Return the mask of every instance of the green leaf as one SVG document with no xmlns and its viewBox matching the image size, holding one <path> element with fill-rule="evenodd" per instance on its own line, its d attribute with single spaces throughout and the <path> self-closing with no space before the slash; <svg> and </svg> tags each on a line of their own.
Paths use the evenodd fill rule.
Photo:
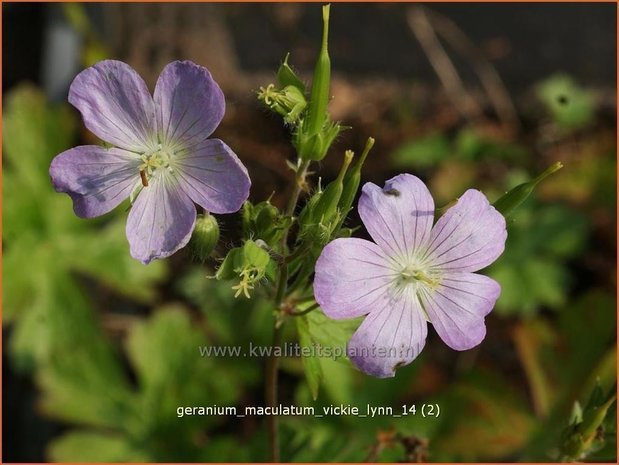
<svg viewBox="0 0 619 465">
<path fill-rule="evenodd" d="M 510 383 L 492 373 L 476 371 L 457 383 L 440 405 L 444 415 L 449 415 L 451 423 L 445 426 L 441 435 L 430 443 L 433 460 L 444 461 L 450 458 L 468 462 L 491 461 L 511 456 L 525 445 L 531 432 L 535 426 L 535 421 L 529 412 L 526 402 Z"/>
<path fill-rule="evenodd" d="M 125 437 L 116 434 L 82 431 L 74 431 L 65 434 L 51 443 L 48 449 L 48 453 L 51 461 L 56 462 L 149 462 L 149 456 L 134 450 Z"/>
<path fill-rule="evenodd" d="M 316 400 L 318 394 L 320 383 L 323 377 L 322 370 L 319 358 L 315 356 L 303 356 L 302 359 L 305 375 L 313 399 Z M 309 324 L 305 316 L 296 318 L 297 322 L 297 329 L 299 338 L 299 342 L 302 349 L 313 350 L 314 342 L 310 333 Z"/>
<path fill-rule="evenodd" d="M 346 355 L 346 345 L 362 319 L 342 320 L 333 320 L 328 318 L 320 309 L 316 309 L 303 316 L 295 317 L 301 347 L 313 355 L 303 356 L 302 360 L 306 378 L 313 398 L 317 398 L 319 386 L 323 378 L 323 371 L 333 372 L 332 366 L 327 362 L 350 363 Z M 329 390 L 332 395 L 338 397 L 337 391 L 330 385 Z M 312 301 L 305 306 L 300 307 L 299 312 L 312 305 Z"/>
<path fill-rule="evenodd" d="M 307 322 L 309 334 L 313 343 L 320 345 L 322 351 L 325 357 L 340 362 L 348 363 L 348 359 L 346 355 L 346 345 L 361 322 L 362 318 L 346 320 L 333 320 L 328 318 L 321 310 L 317 309 L 300 318 L 305 318 Z"/>
<path fill-rule="evenodd" d="M 74 138 L 76 121 L 73 114 L 67 105 L 52 106 L 47 103 L 44 94 L 36 88 L 30 85 L 23 85 L 14 89 L 6 96 L 5 107 L 3 113 L 3 141 L 5 160 L 26 189 L 36 193 L 47 190 L 50 185 L 48 170 L 51 157 L 69 147 Z"/>
<path fill-rule="evenodd" d="M 588 226 L 584 217 L 575 211 L 559 205 L 540 205 L 530 201 L 519 208 L 508 225 L 508 236 L 504 253 L 488 270 L 488 275 L 502 284 L 502 291 L 496 306 L 497 312 L 506 315 L 510 314 L 531 315 L 540 310 L 542 306 L 558 309 L 566 302 L 567 291 L 573 279 L 566 262 L 579 254 L 585 245 L 588 232 Z"/>
<path fill-rule="evenodd" d="M 96 242 L 91 234 L 76 236 L 72 241 L 60 244 L 59 254 L 68 258 L 67 262 L 70 268 L 88 275 L 115 290 L 129 297 L 142 302 L 151 302 L 157 294 L 152 284 L 163 280 L 167 274 L 167 267 L 164 261 L 156 260 L 145 266 L 130 256 L 128 244 L 125 233 L 125 226 L 123 221 L 115 221 L 105 226 L 99 233 Z"/>
<path fill-rule="evenodd" d="M 127 350 L 129 358 L 136 369 L 139 381 L 144 388 L 167 384 L 169 379 L 185 379 L 196 368 L 196 362 L 200 360 L 198 347 L 206 343 L 204 338 L 194 325 L 192 325 L 186 313 L 180 308 L 170 307 L 159 311 L 150 319 L 136 324 L 132 329 L 127 342 Z"/>
<path fill-rule="evenodd" d="M 122 420 L 125 411 L 132 402 L 132 397 L 122 368 L 116 355 L 109 342 L 104 336 L 81 290 L 72 281 L 56 279 L 51 285 L 50 297 L 63 304 L 62 311 L 47 313 L 44 320 L 47 339 L 45 346 L 46 352 L 37 361 L 40 365 L 36 375 L 43 392 L 40 405 L 43 411 L 52 416 L 82 424 L 98 426 L 120 427 L 124 424 Z"/>
</svg>

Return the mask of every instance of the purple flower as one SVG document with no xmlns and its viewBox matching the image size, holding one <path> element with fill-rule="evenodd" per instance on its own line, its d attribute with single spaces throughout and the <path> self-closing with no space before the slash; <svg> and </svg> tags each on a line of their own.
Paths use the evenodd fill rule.
<svg viewBox="0 0 619 465">
<path fill-rule="evenodd" d="M 131 195 L 132 205 L 126 228 L 131 255 L 145 264 L 156 258 L 167 257 L 186 245 L 191 236 L 196 219 L 196 204 L 213 213 L 229 213 L 237 211 L 248 197 L 250 182 L 247 171 L 232 150 L 219 139 L 207 139 L 220 123 L 226 110 L 223 93 L 207 69 L 188 61 L 175 61 L 166 66 L 158 79 L 153 97 L 149 92 L 145 83 L 130 66 L 120 61 L 105 60 L 83 71 L 72 82 L 69 93 L 69 102 L 81 112 L 86 127 L 97 136 L 115 147 L 109 148 L 93 145 L 75 147 L 56 156 L 49 169 L 55 191 L 68 193 L 72 198 L 75 213 L 80 217 L 89 218 L 106 214 Z"/>
<path fill-rule="evenodd" d="M 338 320 L 368 315 L 348 343 L 347 352 L 352 362 L 365 373 L 379 377 L 393 377 L 397 367 L 411 363 L 421 351 L 425 343 L 428 320 L 446 344 L 456 350 L 470 349 L 482 341 L 486 333 L 484 318 L 492 309 L 500 293 L 500 285 L 490 278 L 474 273 L 492 263 L 503 252 L 507 234 L 505 220 L 489 203 L 485 196 L 477 190 L 468 190 L 433 226 L 434 202 L 426 186 L 416 176 L 401 174 L 388 181 L 383 189 L 372 183 L 364 184 L 359 204 L 359 214 L 374 242 L 355 238 L 339 238 L 327 245 L 317 262 L 314 289 L 315 298 L 327 316 Z"/>
</svg>

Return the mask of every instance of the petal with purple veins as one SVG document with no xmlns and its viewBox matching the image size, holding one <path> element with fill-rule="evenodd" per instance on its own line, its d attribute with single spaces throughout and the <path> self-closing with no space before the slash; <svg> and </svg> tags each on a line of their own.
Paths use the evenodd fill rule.
<svg viewBox="0 0 619 465">
<path fill-rule="evenodd" d="M 384 188 L 368 182 L 363 186 L 358 208 L 360 216 L 368 232 L 379 246 L 388 254 L 393 257 L 407 257 L 424 245 L 429 238 L 434 216 L 434 202 L 425 184 L 418 178 L 409 174 L 401 174 L 387 181 Z"/>
<path fill-rule="evenodd" d="M 97 217 L 110 211 L 127 198 L 139 179 L 139 167 L 141 160 L 134 153 L 114 148 L 107 149 L 99 146 L 79 146 L 61 153 L 53 159 L 50 168 L 50 175 L 56 191 L 67 193 L 71 196 L 76 215 L 87 218 Z"/>
<path fill-rule="evenodd" d="M 137 152 L 155 149 L 156 145 L 155 106 L 152 98 L 142 78 L 128 65 L 122 62 L 113 60 L 104 60 L 81 72 L 72 82 L 69 93 L 69 102 L 81 112 L 86 127 L 102 140 L 124 149 Z"/>
<path fill-rule="evenodd" d="M 322 252 L 316 264 L 314 283 L 314 294 L 317 301 L 327 316 L 336 319 L 352 318 L 367 314 L 381 308 L 384 303 L 389 284 L 393 280 L 395 273 L 389 261 L 384 255 L 383 251 L 374 243 L 362 239 L 352 238 L 339 238 L 329 243 Z"/>
<path fill-rule="evenodd" d="M 162 72 L 157 82 L 154 94 L 154 99 L 157 109 L 157 124 L 162 144 L 166 147 L 174 149 L 181 147 L 192 149 L 197 144 L 201 144 L 206 138 L 212 134 L 222 120 L 225 110 L 225 102 L 223 93 L 207 69 L 188 61 L 176 61 L 167 65 Z"/>
<path fill-rule="evenodd" d="M 484 318 L 492 309 L 500 294 L 500 287 L 497 282 L 485 276 L 472 273 L 451 273 L 442 278 L 441 283 L 434 289 L 423 289 L 420 293 L 420 299 L 427 314 L 432 324 L 439 335 L 448 346 L 455 350 L 466 350 L 476 346 L 484 339 L 486 332 Z"/>
<path fill-rule="evenodd" d="M 378 308 L 367 317 L 353 335 L 347 346 L 347 353 L 353 364 L 366 374 L 382 378 L 393 377 L 397 368 L 411 363 L 418 355 L 424 347 L 427 334 L 427 323 L 417 296 L 413 293 L 405 290 L 390 301 L 383 308 Z"/>
<path fill-rule="evenodd" d="M 441 270 L 460 272 L 474 272 L 487 266 L 497 259 L 503 252 L 507 235 L 505 219 L 488 201 L 486 197 L 478 190 L 467 190 L 460 198 L 457 204 L 452 207 L 438 220 L 431 233 L 431 237 L 424 256 L 428 266 Z"/>
<path fill-rule="evenodd" d="M 126 228 L 126 232 L 129 242 L 131 255 L 145 264 L 156 258 L 163 258 L 171 255 L 187 244 L 191 236 L 196 219 L 196 209 L 190 198 L 178 187 L 178 181 L 169 174 L 165 173 L 158 173 L 151 179 L 148 187 L 144 187 L 134 203 L 129 214 Z"/>
<path fill-rule="evenodd" d="M 248 197 L 251 182 L 246 169 L 232 150 L 219 139 L 209 139 L 191 151 L 177 155 L 174 165 L 178 172 L 180 187 L 193 201 L 211 213 L 230 213 L 238 211 Z"/>
</svg>

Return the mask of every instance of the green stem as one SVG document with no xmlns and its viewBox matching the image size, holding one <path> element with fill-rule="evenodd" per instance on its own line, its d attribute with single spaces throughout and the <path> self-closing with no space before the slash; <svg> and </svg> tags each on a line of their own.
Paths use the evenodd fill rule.
<svg viewBox="0 0 619 465">
<path fill-rule="evenodd" d="M 293 316 L 295 316 L 296 317 L 305 315 L 318 308 L 320 304 L 316 303 L 306 309 L 302 311 L 296 312 L 292 312 L 288 315 Z"/>
<path fill-rule="evenodd" d="M 308 280 L 313 271 L 314 270 L 305 267 L 300 269 L 292 283 L 289 288 L 290 294 L 301 289 L 308 283 Z"/>
<path fill-rule="evenodd" d="M 293 216 L 300 194 L 302 190 L 305 179 L 310 162 L 306 160 L 302 162 L 297 171 L 295 179 L 295 183 L 293 191 L 286 208 L 285 215 L 288 216 Z M 284 236 L 281 242 L 285 245 L 287 240 L 288 230 L 283 234 Z"/>
<path fill-rule="evenodd" d="M 278 396 L 278 375 L 279 357 L 274 356 L 275 348 L 280 346 L 283 336 L 283 325 L 278 326 L 276 325 L 273 331 L 272 345 L 273 349 L 267 363 L 266 384 L 266 392 L 267 404 L 272 407 L 276 407 Z M 276 415 L 268 415 L 268 429 L 270 456 L 270 461 L 274 463 L 280 462 L 279 434 L 278 429 L 278 421 Z"/>
<path fill-rule="evenodd" d="M 268 406 L 275 407 L 278 402 L 278 377 L 279 357 L 276 352 L 275 348 L 280 346 L 283 338 L 283 321 L 282 324 L 274 324 L 272 343 L 272 349 L 267 362 L 267 369 L 265 383 L 266 402 Z M 285 216 L 293 216 L 300 195 L 304 185 L 307 172 L 310 162 L 305 160 L 300 165 L 295 178 L 295 182 L 293 190 L 285 211 Z M 268 433 L 271 462 L 279 462 L 280 458 L 278 418 L 274 415 L 268 415 Z M 275 299 L 275 311 L 280 312 L 287 288 L 288 272 L 288 268 L 285 260 L 279 265 L 279 274 Z M 289 229 L 286 229 L 283 235 L 281 244 L 282 254 L 285 254 L 287 244 Z"/>
</svg>

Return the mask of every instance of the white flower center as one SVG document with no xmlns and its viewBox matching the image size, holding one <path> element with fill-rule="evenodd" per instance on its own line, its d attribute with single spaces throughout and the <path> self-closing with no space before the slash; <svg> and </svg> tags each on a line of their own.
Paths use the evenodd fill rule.
<svg viewBox="0 0 619 465">
<path fill-rule="evenodd" d="M 173 157 L 172 152 L 158 144 L 158 148 L 151 152 L 147 152 L 141 155 L 141 158 L 143 162 L 138 169 L 146 171 L 149 176 L 152 176 L 157 169 L 166 169 L 172 172 L 173 168 L 172 163 Z"/>
<path fill-rule="evenodd" d="M 398 288 L 414 287 L 416 291 L 418 285 L 423 285 L 430 289 L 435 289 L 441 282 L 440 276 L 424 267 L 410 263 L 403 266 L 398 273 L 396 278 L 395 283 Z"/>
</svg>

